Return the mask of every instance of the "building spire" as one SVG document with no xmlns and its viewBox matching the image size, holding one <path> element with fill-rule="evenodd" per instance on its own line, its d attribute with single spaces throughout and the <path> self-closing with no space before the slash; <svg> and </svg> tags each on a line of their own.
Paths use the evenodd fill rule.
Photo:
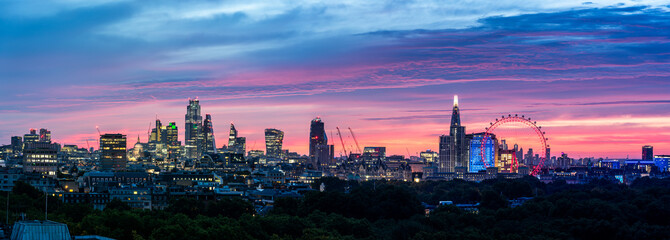
<svg viewBox="0 0 670 240">
<path fill-rule="evenodd" d="M 460 113 L 458 105 L 458 96 L 456 95 L 454 95 L 454 104 L 452 114 L 451 123 L 451 127 L 457 127 L 461 126 L 460 115 Z"/>
</svg>

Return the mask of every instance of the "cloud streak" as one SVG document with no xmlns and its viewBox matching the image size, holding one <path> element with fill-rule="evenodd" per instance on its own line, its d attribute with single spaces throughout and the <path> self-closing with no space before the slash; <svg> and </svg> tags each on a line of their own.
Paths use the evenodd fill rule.
<svg viewBox="0 0 670 240">
<path fill-rule="evenodd" d="M 392 152 L 403 153 L 401 142 L 411 144 L 412 152 L 435 147 L 435 136 L 444 133 L 448 123 L 451 95 L 458 94 L 465 99 L 464 120 L 472 131 L 479 131 L 499 114 L 514 113 L 531 114 L 558 129 L 553 134 L 559 136 L 582 124 L 594 127 L 609 127 L 607 120 L 622 120 L 621 115 L 631 116 L 623 125 L 669 133 L 663 125 L 651 120 L 670 113 L 667 99 L 670 58 L 670 16 L 668 7 L 654 2 L 626 2 L 622 6 L 604 0 L 585 5 L 580 1 L 538 2 L 520 6 L 519 1 L 506 1 L 484 4 L 474 10 L 469 3 L 456 2 L 450 6 L 430 1 L 318 4 L 297 2 L 251 3 L 245 1 L 211 2 L 166 1 L 159 3 L 137 2 L 46 2 L 48 9 L 38 9 L 29 3 L 13 2 L 0 7 L 0 74 L 3 86 L 0 90 L 0 144 L 30 127 L 43 123 L 69 140 L 81 144 L 88 134 L 68 125 L 74 120 L 85 126 L 100 124 L 131 135 L 142 134 L 145 122 L 157 113 L 172 121 L 183 120 L 183 101 L 198 96 L 221 124 L 233 120 L 243 125 L 248 122 L 249 139 L 262 142 L 262 129 L 271 125 L 286 130 L 288 146 L 299 151 L 306 149 L 306 122 L 318 114 L 333 126 L 353 126 L 370 145 L 388 144 Z M 593 154 L 621 156 L 604 143 L 594 141 Z M 567 152 L 585 150 L 567 142 L 552 145 Z M 612 134 L 631 133 L 617 124 Z M 663 147 L 670 147 L 650 137 L 648 143 Z M 225 123 L 215 128 L 225 130 Z M 582 129 L 587 134 L 596 130 Z M 116 123 L 124 118 L 127 124 Z"/>
</svg>

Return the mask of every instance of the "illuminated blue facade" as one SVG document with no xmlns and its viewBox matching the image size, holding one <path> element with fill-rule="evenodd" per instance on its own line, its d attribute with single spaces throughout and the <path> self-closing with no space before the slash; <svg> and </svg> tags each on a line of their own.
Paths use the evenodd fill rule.
<svg viewBox="0 0 670 240">
<path fill-rule="evenodd" d="M 666 172 L 670 171 L 670 155 L 658 155 L 654 157 L 654 164 L 658 167 L 661 172 Z"/>
<path fill-rule="evenodd" d="M 494 135 L 488 137 L 484 146 L 484 156 L 486 164 L 482 160 L 481 148 L 484 134 L 473 134 L 470 140 L 469 163 L 469 172 L 474 173 L 478 172 L 482 170 L 486 170 L 486 167 L 494 167 L 495 155 L 495 140 L 496 140 Z"/>
</svg>

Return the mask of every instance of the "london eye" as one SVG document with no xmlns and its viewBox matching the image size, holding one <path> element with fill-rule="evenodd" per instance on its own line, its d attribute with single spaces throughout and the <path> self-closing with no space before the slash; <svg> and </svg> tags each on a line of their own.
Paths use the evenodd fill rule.
<svg viewBox="0 0 670 240">
<path fill-rule="evenodd" d="M 498 119 L 491 123 L 484 134 L 483 141 L 481 141 L 481 158 L 484 162 L 485 167 L 489 167 L 490 164 L 485 161 L 485 144 L 494 136 L 505 138 L 511 136 L 505 136 L 508 134 L 500 133 L 500 129 L 507 127 L 518 129 L 526 129 L 526 131 L 530 130 L 526 136 L 526 141 L 532 142 L 532 145 L 538 147 L 539 150 L 536 164 L 529 164 L 533 165 L 529 172 L 529 174 L 534 176 L 540 173 L 541 169 L 547 159 L 546 152 L 548 147 L 545 135 L 540 126 L 529 117 L 514 115 L 509 114 Z M 501 156 L 501 160 L 508 160 L 509 164 L 510 164 L 509 169 L 513 171 L 512 169 L 516 170 L 519 166 L 519 160 L 517 159 L 516 154 L 510 159 L 505 159 Z"/>
</svg>

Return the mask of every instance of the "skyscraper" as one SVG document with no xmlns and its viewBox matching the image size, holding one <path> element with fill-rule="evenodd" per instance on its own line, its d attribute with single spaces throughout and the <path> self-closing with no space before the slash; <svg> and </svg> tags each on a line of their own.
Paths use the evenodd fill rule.
<svg viewBox="0 0 670 240">
<path fill-rule="evenodd" d="M 529 148 L 524 158 L 526 163 L 526 164 L 535 166 L 536 165 L 537 165 L 535 160 L 534 153 L 532 148 Z"/>
<path fill-rule="evenodd" d="M 654 160 L 653 150 L 653 146 L 648 145 L 644 145 L 642 149 L 642 160 L 646 160 L 650 161 Z"/>
<path fill-rule="evenodd" d="M 544 166 L 550 165 L 549 162 L 550 164 L 551 153 L 550 155 L 551 149 L 550 147 L 547 147 L 546 150 L 544 158 L 545 158 L 544 162 Z"/>
<path fill-rule="evenodd" d="M 488 167 L 495 167 L 496 158 L 499 149 L 498 149 L 496 136 L 492 134 L 485 138 L 485 133 L 478 133 L 476 134 L 468 135 L 469 143 L 469 167 L 468 165 L 469 172 L 475 173 L 484 170 Z M 484 146 L 484 157 L 482 160 L 482 141 L 485 141 Z"/>
<path fill-rule="evenodd" d="M 246 138 L 244 137 L 238 137 L 238 132 L 235 127 L 233 123 L 231 122 L 229 137 L 228 146 L 229 151 L 239 154 L 245 154 L 246 150 Z"/>
<path fill-rule="evenodd" d="M 167 144 L 168 148 L 168 157 L 173 159 L 178 157 L 180 154 L 181 143 L 178 139 L 178 127 L 177 127 L 175 122 L 170 122 L 166 128 L 164 135 L 165 137 L 165 143 Z"/>
<path fill-rule="evenodd" d="M 187 107 L 187 112 L 185 116 L 185 156 L 188 158 L 200 158 L 202 152 L 203 146 L 203 140 L 204 140 L 202 128 L 202 121 L 201 110 L 198 99 L 189 99 L 189 104 Z"/>
<path fill-rule="evenodd" d="M 45 142 L 32 142 L 25 145 L 23 152 L 24 164 L 23 162 L 24 167 L 23 168 L 26 173 L 36 172 L 46 176 L 52 177 L 56 177 L 56 173 L 58 168 L 58 160 L 57 156 L 58 150 L 58 145 L 53 143 Z"/>
<path fill-rule="evenodd" d="M 126 146 L 126 135 L 118 134 L 104 134 L 100 136 L 100 152 L 101 170 L 106 171 L 116 171 L 125 170 L 127 161 Z"/>
<path fill-rule="evenodd" d="M 370 168 L 371 167 L 380 166 L 382 162 L 382 161 L 386 159 L 386 147 L 364 147 L 363 152 L 361 156 L 364 162 L 366 167 Z"/>
<path fill-rule="evenodd" d="M 204 119 L 202 130 L 203 130 L 204 142 L 204 149 L 203 153 L 207 153 L 209 154 L 216 153 L 216 146 L 215 141 L 211 116 L 210 114 L 206 114 L 205 121 Z"/>
<path fill-rule="evenodd" d="M 42 128 L 41 130 L 40 128 L 39 141 L 40 142 L 51 143 L 51 132 L 46 129 Z"/>
<path fill-rule="evenodd" d="M 523 148 L 519 148 L 518 144 L 515 144 L 514 147 L 514 149 L 516 153 L 516 157 L 517 161 L 519 161 L 524 165 L 528 166 L 529 165 L 528 163 L 524 161 L 523 152 Z"/>
<path fill-rule="evenodd" d="M 316 158 L 316 146 L 319 145 L 327 144 L 327 139 L 325 131 L 325 125 L 323 121 L 318 117 L 311 121 L 310 128 L 309 150 L 309 154 L 310 158 Z"/>
<path fill-rule="evenodd" d="M 318 169 L 322 166 L 331 164 L 334 156 L 331 155 L 331 147 L 334 150 L 333 146 L 329 146 L 327 136 L 325 130 L 325 125 L 323 121 L 318 117 L 311 121 L 310 128 L 309 151 L 310 163 L 308 167 L 314 169 Z"/>
<path fill-rule="evenodd" d="M 238 133 L 233 123 L 231 121 L 229 135 L 228 148 L 231 148 L 235 146 L 236 142 L 236 140 Z"/>
<path fill-rule="evenodd" d="M 30 129 L 30 131 L 29 133 L 24 135 L 23 140 L 23 146 L 24 150 L 26 146 L 28 143 L 38 142 L 39 140 L 39 135 L 37 134 L 35 129 Z"/>
<path fill-rule="evenodd" d="M 152 129 L 150 136 L 149 143 L 156 143 L 161 142 L 163 133 L 162 134 L 162 130 L 163 130 L 161 121 L 158 119 L 156 119 L 155 124 L 155 128 Z"/>
<path fill-rule="evenodd" d="M 460 113 L 458 105 L 458 97 L 454 95 L 454 103 L 451 120 L 450 130 L 450 134 L 440 136 L 439 147 L 439 155 L 438 172 L 454 172 L 456 167 L 468 167 L 467 150 L 467 145 L 465 135 L 465 126 L 461 126 Z"/>
<path fill-rule="evenodd" d="M 281 158 L 282 146 L 283 142 L 284 132 L 280 130 L 276 129 L 265 129 L 266 152 L 266 156 L 271 157 L 277 158 Z"/>
<path fill-rule="evenodd" d="M 12 154 L 18 154 L 22 152 L 23 150 L 23 141 L 21 136 L 12 136 L 11 139 Z"/>
</svg>

